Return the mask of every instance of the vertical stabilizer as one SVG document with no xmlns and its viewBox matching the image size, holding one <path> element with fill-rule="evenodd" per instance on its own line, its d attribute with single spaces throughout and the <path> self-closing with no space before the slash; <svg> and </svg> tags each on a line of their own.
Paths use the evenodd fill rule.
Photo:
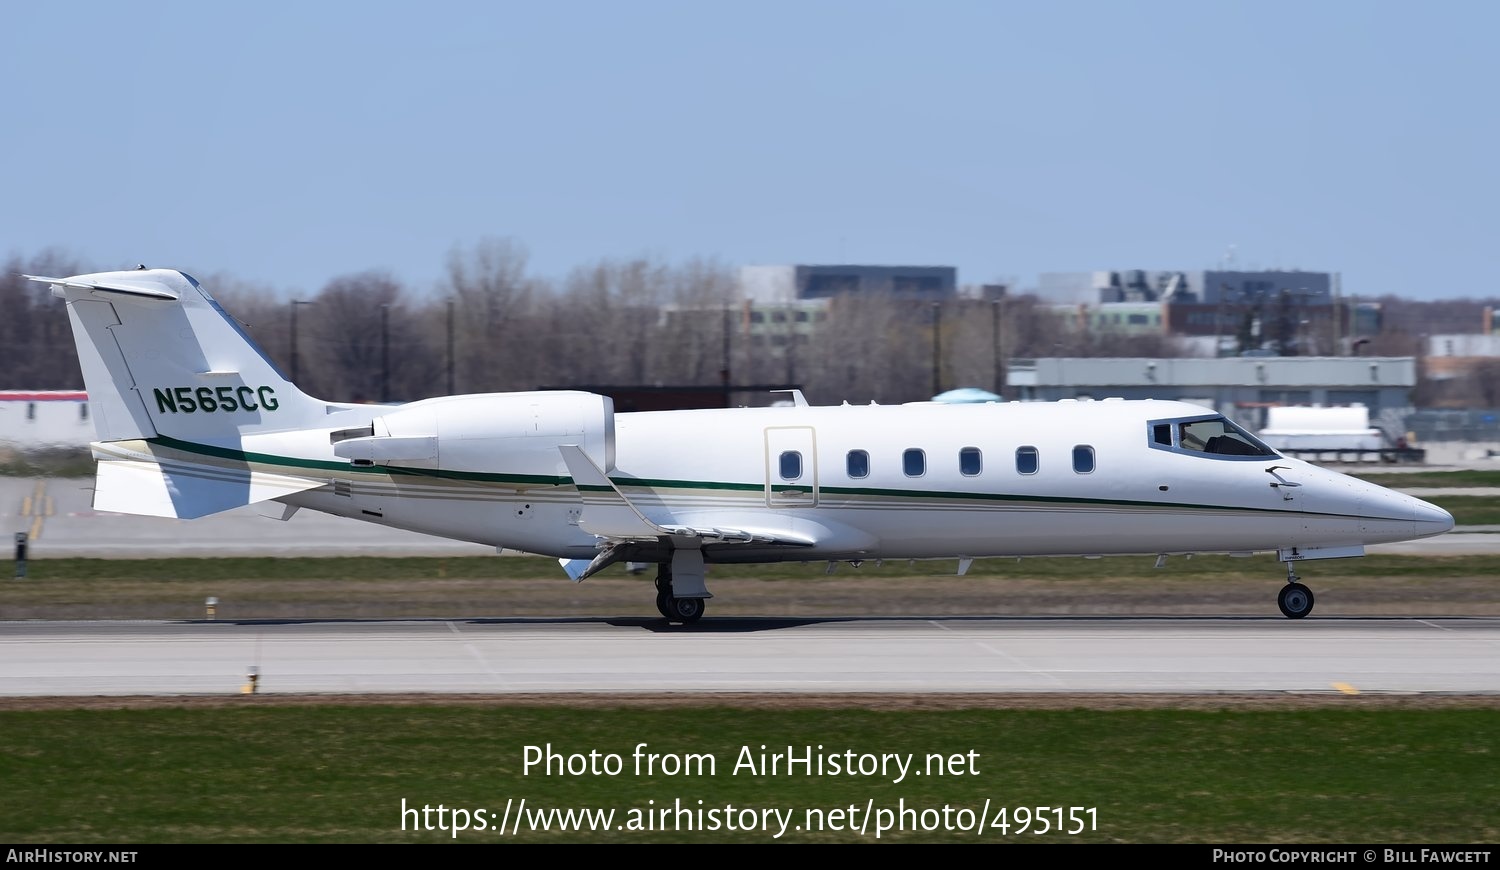
<svg viewBox="0 0 1500 870">
<path fill-rule="evenodd" d="M 328 413 L 326 404 L 297 390 L 194 278 L 176 270 L 144 269 L 56 278 L 25 277 L 52 285 L 54 295 L 65 298 L 100 442 L 165 437 L 210 444 L 234 443 L 247 434 L 317 426 Z"/>
</svg>

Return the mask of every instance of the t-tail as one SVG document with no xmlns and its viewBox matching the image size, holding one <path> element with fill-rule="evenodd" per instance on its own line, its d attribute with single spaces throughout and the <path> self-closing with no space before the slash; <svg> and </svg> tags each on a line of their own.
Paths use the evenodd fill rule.
<svg viewBox="0 0 1500 870">
<path fill-rule="evenodd" d="M 329 413 L 341 409 L 306 395 L 292 384 L 195 279 L 177 270 L 141 269 L 56 278 L 25 276 L 51 285 L 54 296 L 65 298 L 98 439 L 92 446 L 99 465 L 94 504 L 96 509 L 158 516 L 197 517 L 320 486 L 328 482 L 259 469 L 244 444 L 247 437 L 325 426 Z"/>
</svg>

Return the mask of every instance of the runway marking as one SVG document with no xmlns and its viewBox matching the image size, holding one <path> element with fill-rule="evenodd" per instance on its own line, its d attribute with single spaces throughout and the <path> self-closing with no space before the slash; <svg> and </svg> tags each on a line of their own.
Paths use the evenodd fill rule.
<svg viewBox="0 0 1500 870">
<path fill-rule="evenodd" d="M 30 541 L 37 541 L 41 536 L 45 518 L 54 514 L 54 508 L 51 497 L 46 494 L 47 480 L 38 480 L 32 494 L 23 498 L 21 516 L 33 518 L 28 534 Z"/>
<path fill-rule="evenodd" d="M 1424 619 L 1418 619 L 1417 621 L 1422 624 L 1444 631 L 1451 631 L 1454 630 L 1434 623 Z"/>
<path fill-rule="evenodd" d="M 953 629 L 942 623 L 936 620 L 928 620 L 929 624 L 935 627 L 948 632 L 953 632 Z"/>
<path fill-rule="evenodd" d="M 468 652 L 481 666 L 484 670 L 495 682 L 502 689 L 509 688 L 509 684 L 505 677 L 495 670 L 473 644 L 465 642 L 464 647 Z"/>
<path fill-rule="evenodd" d="M 1335 682 L 1331 685 L 1341 693 L 1347 695 L 1355 695 L 1359 694 L 1359 690 L 1351 684 L 1343 682 Z"/>
<path fill-rule="evenodd" d="M 498 686 L 503 689 L 510 689 L 510 684 L 506 678 L 492 667 L 482 653 L 478 650 L 474 644 L 465 640 L 463 645 L 468 654 L 477 661 L 483 669 Z M 464 637 L 463 633 L 452 620 L 448 620 L 444 623 L 452 634 L 459 637 Z"/>
<path fill-rule="evenodd" d="M 995 648 L 986 642 L 977 642 L 979 647 L 993 654 L 1013 662 L 1031 674 L 1044 676 L 1058 686 L 1064 686 L 1064 683 L 1050 672 L 1039 670 L 1013 655 Z"/>
</svg>

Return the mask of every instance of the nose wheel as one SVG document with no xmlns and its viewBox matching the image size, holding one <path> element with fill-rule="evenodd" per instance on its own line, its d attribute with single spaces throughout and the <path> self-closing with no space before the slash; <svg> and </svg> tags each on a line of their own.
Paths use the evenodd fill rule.
<svg viewBox="0 0 1500 870">
<path fill-rule="evenodd" d="M 1298 577 L 1294 574 L 1290 563 L 1287 564 L 1288 583 L 1278 592 L 1278 607 L 1287 618 L 1302 618 L 1312 611 L 1314 604 L 1314 595 L 1308 587 L 1300 583 Z"/>
</svg>

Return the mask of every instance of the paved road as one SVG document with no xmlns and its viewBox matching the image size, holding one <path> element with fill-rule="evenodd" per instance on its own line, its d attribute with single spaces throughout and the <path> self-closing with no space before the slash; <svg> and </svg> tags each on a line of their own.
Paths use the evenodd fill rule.
<svg viewBox="0 0 1500 870">
<path fill-rule="evenodd" d="M 1275 618 L 1167 618 L 711 619 L 686 629 L 645 618 L 282 622 L 0 622 L 0 696 L 89 695 L 231 695 L 241 693 L 251 667 L 257 668 L 259 693 L 567 693 L 571 692 L 1006 693 L 1500 693 L 1500 618 L 1313 618 L 1297 621 Z"/>
</svg>

